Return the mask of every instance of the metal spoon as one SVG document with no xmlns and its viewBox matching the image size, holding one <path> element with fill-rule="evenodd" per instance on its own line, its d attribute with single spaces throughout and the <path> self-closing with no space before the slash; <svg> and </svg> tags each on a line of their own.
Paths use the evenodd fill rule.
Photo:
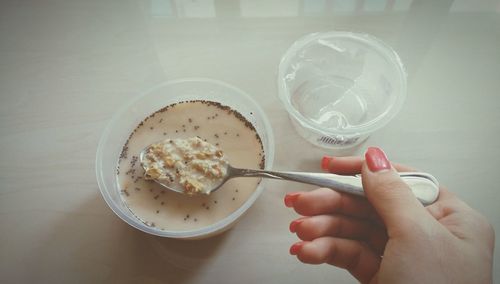
<svg viewBox="0 0 500 284">
<path fill-rule="evenodd" d="M 347 193 L 360 196 L 364 196 L 364 192 L 360 175 L 354 176 L 346 176 L 327 173 L 293 172 L 284 172 L 236 168 L 228 165 L 226 174 L 219 184 L 210 189 L 209 193 L 217 191 L 225 182 L 232 178 L 239 177 L 258 177 L 292 181 L 315 185 L 320 187 L 324 187 L 341 192 Z M 400 176 L 410 187 L 412 191 L 419 201 L 424 205 L 429 205 L 436 201 L 439 194 L 439 184 L 435 177 L 427 173 L 413 172 L 400 172 Z M 184 189 L 174 187 L 159 180 L 153 180 L 167 189 L 180 193 L 184 193 Z M 139 155 L 140 161 L 143 161 L 147 147 Z"/>
</svg>

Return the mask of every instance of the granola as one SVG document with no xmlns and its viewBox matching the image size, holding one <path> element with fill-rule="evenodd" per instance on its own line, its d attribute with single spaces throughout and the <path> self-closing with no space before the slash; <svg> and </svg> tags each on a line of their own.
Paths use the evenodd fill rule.
<svg viewBox="0 0 500 284">
<path fill-rule="evenodd" d="M 150 145 L 141 162 L 144 169 L 145 169 L 144 178 L 148 180 L 157 180 L 176 188 L 182 188 L 185 194 L 192 195 L 202 193 L 209 194 L 211 189 L 215 186 L 221 183 L 227 172 L 228 163 L 222 150 L 215 146 L 197 137 L 186 139 L 169 139 Z"/>
</svg>

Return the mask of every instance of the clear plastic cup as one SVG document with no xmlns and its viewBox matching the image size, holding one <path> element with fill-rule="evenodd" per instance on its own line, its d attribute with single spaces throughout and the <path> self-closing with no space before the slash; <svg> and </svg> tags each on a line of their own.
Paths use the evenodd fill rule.
<svg viewBox="0 0 500 284">
<path fill-rule="evenodd" d="M 278 76 L 279 96 L 289 114 L 291 121 L 300 135 L 315 145 L 331 149 L 349 148 L 360 144 L 373 132 L 387 124 L 400 110 L 405 100 L 407 88 L 406 73 L 399 57 L 391 47 L 372 36 L 347 32 L 327 32 L 310 34 L 296 41 L 287 51 L 281 59 Z"/>
<path fill-rule="evenodd" d="M 230 107 L 244 116 L 256 129 L 262 141 L 265 154 L 265 169 L 272 169 L 274 154 L 274 141 L 272 129 L 267 117 L 261 108 L 249 95 L 238 89 L 225 83 L 209 79 L 190 78 L 166 82 L 157 86 L 134 99 L 118 111 L 113 117 L 101 137 L 97 151 L 96 160 L 96 172 L 98 184 L 103 198 L 112 210 L 123 220 L 130 225 L 144 232 L 159 236 L 186 239 L 198 239 L 208 237 L 222 232 L 228 229 L 247 211 L 264 189 L 265 181 L 263 180 L 255 191 L 243 205 L 227 217 L 209 226 L 197 229 L 184 231 L 169 231 L 147 226 L 132 214 L 121 197 L 116 174 L 118 159 L 123 146 L 130 134 L 143 119 L 159 109 L 177 102 L 193 100 L 205 100 L 214 101 Z"/>
</svg>

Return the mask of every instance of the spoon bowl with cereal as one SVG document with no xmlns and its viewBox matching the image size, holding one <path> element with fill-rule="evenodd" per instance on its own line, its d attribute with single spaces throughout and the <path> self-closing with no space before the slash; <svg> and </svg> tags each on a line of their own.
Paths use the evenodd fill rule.
<svg viewBox="0 0 500 284">
<path fill-rule="evenodd" d="M 144 171 L 144 179 L 153 180 L 167 189 L 180 193 L 189 195 L 208 194 L 217 190 L 228 180 L 237 177 L 258 177 L 299 182 L 329 188 L 337 191 L 361 196 L 365 196 L 360 176 L 346 176 L 327 173 L 292 172 L 259 170 L 253 169 L 244 169 L 232 167 L 227 160 L 222 150 L 198 137 L 186 139 L 168 139 L 149 145 L 141 151 L 139 158 Z M 419 201 L 425 205 L 432 204 L 437 198 L 439 194 L 439 185 L 435 177 L 427 173 L 413 172 L 403 172 L 399 174 L 409 186 Z"/>
</svg>

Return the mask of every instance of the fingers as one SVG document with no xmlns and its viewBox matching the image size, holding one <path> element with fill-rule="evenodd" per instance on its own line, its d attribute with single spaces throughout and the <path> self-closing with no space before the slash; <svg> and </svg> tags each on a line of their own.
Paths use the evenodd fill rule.
<svg viewBox="0 0 500 284">
<path fill-rule="evenodd" d="M 290 226 L 290 230 L 292 233 L 296 233 L 299 238 L 305 241 L 310 241 L 318 238 L 327 236 L 340 238 L 344 238 L 356 240 L 361 240 L 367 243 L 377 254 L 381 255 L 385 247 L 387 240 L 385 229 L 372 222 L 363 221 L 363 220 L 340 215 L 318 215 L 316 216 L 300 218 L 291 222 Z"/>
<path fill-rule="evenodd" d="M 473 241 L 477 241 L 483 244 L 488 244 L 491 249 L 494 245 L 494 231 L 491 225 L 486 218 L 473 209 L 455 195 L 444 188 L 440 188 L 440 194 L 438 200 L 434 203 L 426 208 L 431 215 L 449 230 L 452 234 L 461 239 L 468 239 Z"/>
<path fill-rule="evenodd" d="M 446 189 L 441 187 L 440 190 L 438 200 L 434 203 L 426 207 L 427 211 L 437 220 L 439 220 L 452 214 L 461 208 L 467 207 L 467 205 L 457 198 L 454 194 L 450 192 Z"/>
<path fill-rule="evenodd" d="M 409 187 L 399 176 L 388 160 L 383 151 L 378 148 L 370 147 L 365 155 L 365 161 L 362 167 L 362 181 L 366 196 L 386 226 L 390 237 L 397 233 L 410 233 L 412 226 L 423 226 L 429 222 L 432 218 L 411 191 Z"/>
<path fill-rule="evenodd" d="M 357 156 L 347 157 L 333 157 L 325 156 L 322 158 L 321 165 L 322 169 L 336 174 L 354 175 L 360 173 L 363 162 L 362 158 Z"/>
<path fill-rule="evenodd" d="M 306 192 L 289 193 L 285 197 L 285 203 L 287 207 L 293 207 L 296 212 L 302 215 L 308 216 L 325 214 L 340 213 L 346 215 L 358 217 L 375 219 L 376 217 L 375 211 L 368 201 L 364 198 L 342 193 L 326 188 L 320 188 L 312 191 Z"/>
<path fill-rule="evenodd" d="M 346 175 L 351 175 L 360 174 L 364 159 L 358 156 L 344 157 L 336 157 L 324 156 L 321 162 L 322 169 L 328 171 L 332 173 Z M 392 163 L 393 167 L 399 172 L 405 172 L 418 171 L 413 168 L 403 165 L 396 163 Z"/>
<path fill-rule="evenodd" d="M 312 264 L 328 263 L 347 270 L 362 283 L 368 283 L 378 270 L 381 260 L 379 256 L 359 241 L 341 239 L 330 237 L 322 237 L 309 242 L 302 242 L 292 245 L 289 253 L 296 255 L 301 262 Z"/>
</svg>

